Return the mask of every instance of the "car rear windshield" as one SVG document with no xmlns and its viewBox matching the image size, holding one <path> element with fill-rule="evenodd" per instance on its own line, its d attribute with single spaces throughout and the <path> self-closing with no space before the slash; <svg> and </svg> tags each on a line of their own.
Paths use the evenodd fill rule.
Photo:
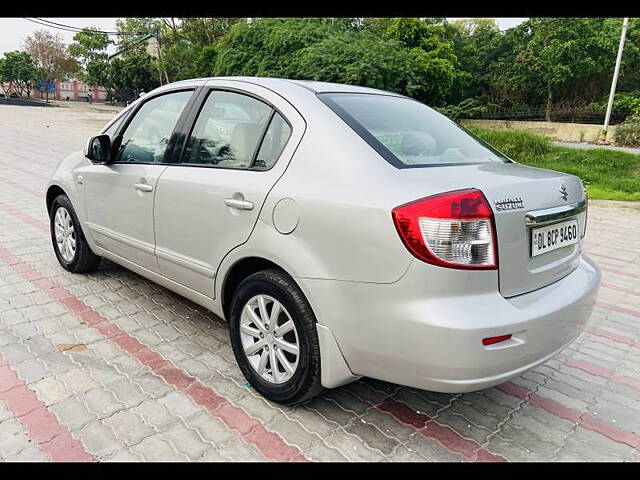
<svg viewBox="0 0 640 480">
<path fill-rule="evenodd" d="M 319 93 L 319 98 L 340 117 L 373 148 L 393 165 L 399 168 L 423 167 L 500 162 L 511 162 L 508 158 L 443 115 L 417 101 L 408 98 L 382 94 L 354 93 Z"/>
</svg>

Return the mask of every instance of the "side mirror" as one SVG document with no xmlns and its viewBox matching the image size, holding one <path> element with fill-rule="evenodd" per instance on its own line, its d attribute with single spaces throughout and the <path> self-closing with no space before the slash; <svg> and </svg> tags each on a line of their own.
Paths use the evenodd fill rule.
<svg viewBox="0 0 640 480">
<path fill-rule="evenodd" d="M 111 156 L 112 149 L 111 140 L 109 136 L 105 134 L 101 134 L 90 138 L 87 143 L 85 151 L 85 156 L 93 161 L 103 163 L 110 163 L 112 160 Z"/>
</svg>

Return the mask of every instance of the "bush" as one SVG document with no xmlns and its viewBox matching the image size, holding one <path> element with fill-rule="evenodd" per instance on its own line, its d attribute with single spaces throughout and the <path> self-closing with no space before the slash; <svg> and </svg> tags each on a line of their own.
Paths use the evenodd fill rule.
<svg viewBox="0 0 640 480">
<path fill-rule="evenodd" d="M 612 111 L 623 111 L 628 112 L 631 116 L 636 116 L 640 115 L 640 91 L 636 91 L 632 92 L 619 92 L 614 95 L 614 101 L 612 107 Z M 600 102 L 595 102 L 588 105 L 586 109 L 593 112 L 601 113 L 605 113 L 606 111 L 608 101 L 608 97 L 606 97 Z"/>
<path fill-rule="evenodd" d="M 624 123 L 617 125 L 614 136 L 614 141 L 617 145 L 633 147 L 640 147 L 640 115 L 636 115 L 627 118 Z"/>
<path fill-rule="evenodd" d="M 551 148 L 551 141 L 548 137 L 521 130 L 491 130 L 475 127 L 469 127 L 470 131 L 488 143 L 514 160 L 519 161 L 526 161 L 549 152 Z"/>
</svg>

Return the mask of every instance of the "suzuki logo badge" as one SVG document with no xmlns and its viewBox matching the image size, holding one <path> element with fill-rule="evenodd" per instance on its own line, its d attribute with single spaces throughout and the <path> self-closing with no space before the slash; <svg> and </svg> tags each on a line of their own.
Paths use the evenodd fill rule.
<svg viewBox="0 0 640 480">
<path fill-rule="evenodd" d="M 564 183 L 560 185 L 559 191 L 562 198 L 562 199 L 566 201 L 568 197 L 568 192 L 566 187 Z"/>
</svg>

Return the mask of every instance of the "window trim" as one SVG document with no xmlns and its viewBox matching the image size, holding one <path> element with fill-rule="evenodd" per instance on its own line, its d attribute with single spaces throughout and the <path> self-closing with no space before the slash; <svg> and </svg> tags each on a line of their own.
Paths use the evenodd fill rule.
<svg viewBox="0 0 640 480">
<path fill-rule="evenodd" d="M 234 87 L 202 86 L 203 93 L 198 96 L 197 103 L 191 108 L 195 111 L 185 120 L 184 129 L 185 137 L 179 152 L 175 154 L 174 162 L 167 164 L 173 166 L 178 166 L 198 168 L 212 168 L 224 170 L 234 170 L 256 172 L 266 172 L 272 169 L 279 162 L 280 156 L 271 167 L 264 169 L 258 169 L 254 166 L 256 158 L 259 152 L 269 127 L 276 113 L 278 113 L 288 125 L 291 131 L 289 138 L 283 148 L 283 152 L 293 135 L 293 125 L 285 115 L 271 102 L 256 94 Z M 259 140 L 253 153 L 250 166 L 245 168 L 243 167 L 221 166 L 210 164 L 199 164 L 184 162 L 184 157 L 187 145 L 190 139 L 198 119 L 206 102 L 210 95 L 215 94 L 215 92 L 229 92 L 247 96 L 261 102 L 270 107 L 271 112 L 263 130 L 259 136 Z"/>
<path fill-rule="evenodd" d="M 432 164 L 407 164 L 403 162 L 392 152 L 374 136 L 358 121 L 331 98 L 334 95 L 365 95 L 394 97 L 413 101 L 425 106 L 426 105 L 416 100 L 406 96 L 365 92 L 318 92 L 316 95 L 319 99 L 324 104 L 340 118 L 372 148 L 389 163 L 393 166 L 399 169 L 428 168 L 459 166 L 482 165 L 487 162 L 451 162 Z M 504 154 L 489 145 L 467 130 L 445 116 L 456 127 L 474 139 L 481 145 L 504 159 L 504 163 L 514 162 Z"/>
<path fill-rule="evenodd" d="M 125 109 L 116 115 L 101 129 L 100 134 L 106 134 L 106 131 L 114 125 L 114 124 L 119 123 L 117 127 L 114 132 L 114 138 L 118 133 L 120 127 L 126 119 L 126 118 L 130 113 L 130 109 Z"/>
<path fill-rule="evenodd" d="M 167 165 L 167 159 L 173 155 L 176 140 L 176 135 L 180 132 L 180 128 L 193 106 L 201 87 L 193 86 L 189 87 L 179 87 L 165 90 L 147 98 L 147 96 L 133 109 L 132 109 L 116 131 L 113 138 L 112 147 L 116 142 L 120 142 L 124 133 L 141 108 L 148 102 L 165 95 L 187 91 L 191 91 L 192 95 L 188 100 L 173 129 L 162 159 L 160 162 L 134 162 L 114 161 L 109 163 L 109 165 Z"/>
</svg>

